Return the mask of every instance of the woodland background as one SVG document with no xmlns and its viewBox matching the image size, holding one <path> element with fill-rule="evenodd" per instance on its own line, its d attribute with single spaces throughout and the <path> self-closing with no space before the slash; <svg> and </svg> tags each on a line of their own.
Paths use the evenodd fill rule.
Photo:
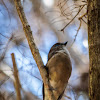
<svg viewBox="0 0 100 100">
<path fill-rule="evenodd" d="M 87 6 L 87 2 L 82 0 L 29 0 L 21 0 L 24 10 L 26 16 L 29 24 L 31 27 L 35 42 L 38 48 L 44 63 L 45 65 L 47 61 L 47 56 L 51 46 L 57 42 L 63 42 L 68 41 L 68 43 L 67 47 L 69 51 L 72 58 L 72 65 L 73 65 L 71 78 L 70 79 L 64 95 L 62 99 L 63 100 L 68 100 L 68 99 L 65 95 L 69 96 L 73 100 L 88 100 L 88 77 L 89 63 L 88 50 L 87 29 L 87 17 L 86 12 Z M 22 88 L 22 100 L 38 100 L 42 99 L 42 80 L 39 71 L 30 51 L 26 38 L 24 34 L 23 28 L 17 13 L 15 5 L 13 0 L 0 0 L 0 93 L 1 97 L 3 97 L 7 100 L 13 100 L 16 98 L 16 94 L 15 89 L 13 83 L 13 68 L 11 56 L 11 52 L 15 54 L 20 80 Z"/>
</svg>

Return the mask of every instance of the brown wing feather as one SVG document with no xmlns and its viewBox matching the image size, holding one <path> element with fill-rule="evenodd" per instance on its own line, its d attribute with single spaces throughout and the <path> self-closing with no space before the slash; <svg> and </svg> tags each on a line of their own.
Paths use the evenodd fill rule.
<svg viewBox="0 0 100 100">
<path fill-rule="evenodd" d="M 49 73 L 50 84 L 53 88 L 53 91 L 54 95 L 56 98 L 56 100 L 61 96 L 64 91 L 66 86 L 68 82 L 68 80 L 71 74 L 72 68 L 70 59 L 68 55 L 66 57 L 66 54 L 62 53 L 58 53 L 54 55 L 48 62 L 46 66 L 47 66 L 49 70 L 48 69 Z"/>
</svg>

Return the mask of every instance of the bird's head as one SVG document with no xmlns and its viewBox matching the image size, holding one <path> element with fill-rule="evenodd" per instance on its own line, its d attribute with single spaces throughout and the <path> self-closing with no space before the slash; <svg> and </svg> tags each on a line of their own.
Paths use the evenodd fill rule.
<svg viewBox="0 0 100 100">
<path fill-rule="evenodd" d="M 66 46 L 68 42 L 68 41 L 64 43 L 57 43 L 52 46 L 49 52 L 48 56 L 48 60 L 54 55 L 59 52 L 66 52 Z"/>
</svg>

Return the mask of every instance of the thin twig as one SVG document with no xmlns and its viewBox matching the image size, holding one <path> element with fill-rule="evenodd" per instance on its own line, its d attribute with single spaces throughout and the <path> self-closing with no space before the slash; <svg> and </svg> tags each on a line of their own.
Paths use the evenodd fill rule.
<svg viewBox="0 0 100 100">
<path fill-rule="evenodd" d="M 63 96 L 71 100 L 72 100 L 71 97 L 70 97 L 66 95 Z"/>
<path fill-rule="evenodd" d="M 12 59 L 14 72 L 13 72 L 15 80 L 14 79 L 14 84 L 17 96 L 17 100 L 21 100 L 21 93 L 20 92 L 21 88 L 20 81 L 18 75 L 18 71 L 15 59 L 14 53 L 11 54 Z"/>
<path fill-rule="evenodd" d="M 83 14 L 81 17 L 77 18 L 80 20 L 80 25 L 79 26 L 76 34 L 72 44 L 70 47 L 72 47 L 72 46 L 76 40 L 76 38 L 81 27 L 82 21 L 83 20 L 84 22 L 83 17 L 88 13 Z"/>
<path fill-rule="evenodd" d="M 9 44 L 12 38 L 12 36 L 11 36 L 8 41 L 5 47 L 6 48 L 1 48 L 5 50 L 3 52 L 0 58 L 0 62 L 3 60 L 6 54 L 8 47 Z"/>
<path fill-rule="evenodd" d="M 81 20 L 86 24 L 88 23 L 82 18 Z"/>
<path fill-rule="evenodd" d="M 72 45 L 69 47 L 73 47 L 72 46 L 76 40 L 76 38 L 81 27 L 82 21 L 80 19 L 80 24 L 77 30 L 77 32 L 73 41 Z"/>
<path fill-rule="evenodd" d="M 64 26 L 64 28 L 60 29 L 62 30 L 59 30 L 64 32 L 64 29 L 72 22 L 81 11 L 85 5 L 82 5 L 82 6 L 77 13 L 72 19 L 71 21 Z"/>
<path fill-rule="evenodd" d="M 77 19 L 81 20 L 84 16 L 86 16 L 87 15 L 87 12 L 85 13 Z"/>
<path fill-rule="evenodd" d="M 85 17 L 87 14 L 87 12 L 85 13 L 77 19 L 81 20 L 86 24 L 87 24 L 85 20 L 82 18 Z"/>
</svg>

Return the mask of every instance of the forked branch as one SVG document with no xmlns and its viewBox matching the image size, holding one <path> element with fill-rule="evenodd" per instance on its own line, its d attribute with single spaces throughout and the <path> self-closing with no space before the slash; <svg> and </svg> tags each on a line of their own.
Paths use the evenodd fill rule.
<svg viewBox="0 0 100 100">
<path fill-rule="evenodd" d="M 64 32 L 64 29 L 75 19 L 84 7 L 86 5 L 81 5 L 83 6 L 80 6 L 79 10 L 75 16 L 64 26 L 64 27 L 60 30 Z"/>
</svg>

